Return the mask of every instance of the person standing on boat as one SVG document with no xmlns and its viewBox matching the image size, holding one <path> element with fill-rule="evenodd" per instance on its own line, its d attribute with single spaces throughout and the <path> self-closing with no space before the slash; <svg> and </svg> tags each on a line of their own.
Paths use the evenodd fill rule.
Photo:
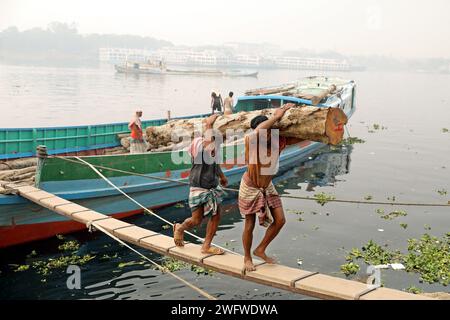
<svg viewBox="0 0 450 320">
<path fill-rule="evenodd" d="M 270 119 L 262 115 L 257 116 L 251 120 L 251 128 L 255 130 L 245 137 L 245 157 L 247 169 L 242 178 L 239 191 L 239 209 L 241 214 L 245 220 L 245 224 L 242 237 L 245 257 L 244 258 L 245 269 L 252 272 L 255 268 L 252 260 L 251 249 L 256 216 L 258 216 L 259 224 L 267 228 L 266 232 L 261 242 L 253 251 L 253 255 L 264 260 L 266 263 L 275 263 L 275 259 L 267 256 L 265 252 L 268 246 L 277 235 L 285 223 L 285 218 L 281 200 L 272 182 L 272 179 L 278 168 L 279 156 L 281 152 L 287 145 L 298 143 L 300 139 L 280 137 L 275 132 L 271 132 L 272 126 L 282 118 L 285 113 L 293 104 L 286 104 L 275 111 L 273 115 Z"/>
<path fill-rule="evenodd" d="M 143 135 L 142 124 L 141 120 L 142 114 L 143 114 L 141 110 L 136 110 L 135 114 L 129 123 L 128 128 L 129 128 L 131 132 L 130 139 L 130 153 L 133 154 L 139 153 L 143 153 L 147 151 L 147 146 L 144 140 Z"/>
<path fill-rule="evenodd" d="M 227 115 L 232 114 L 233 112 L 233 108 L 234 104 L 233 97 L 234 93 L 230 91 L 228 97 L 225 98 L 224 103 L 224 114 Z"/>
<path fill-rule="evenodd" d="M 223 101 L 221 96 L 220 93 L 212 92 L 211 97 L 211 102 L 212 114 L 214 114 L 216 110 L 220 113 L 222 112 Z"/>
<path fill-rule="evenodd" d="M 184 246 L 183 232 L 201 224 L 204 217 L 210 216 L 207 226 L 205 240 L 201 249 L 201 253 L 216 254 L 224 254 L 223 250 L 216 247 L 211 247 L 212 240 L 217 230 L 220 220 L 220 205 L 222 198 L 223 191 L 221 185 L 226 186 L 228 182 L 218 163 L 220 147 L 215 138 L 220 134 L 213 131 L 212 126 L 219 114 L 215 114 L 206 119 L 206 131 L 203 137 L 198 137 L 193 140 L 188 151 L 191 156 L 192 164 L 189 180 L 190 184 L 189 203 L 192 212 L 192 216 L 186 219 L 182 224 L 176 223 L 173 228 L 174 236 L 174 241 L 177 246 Z"/>
</svg>

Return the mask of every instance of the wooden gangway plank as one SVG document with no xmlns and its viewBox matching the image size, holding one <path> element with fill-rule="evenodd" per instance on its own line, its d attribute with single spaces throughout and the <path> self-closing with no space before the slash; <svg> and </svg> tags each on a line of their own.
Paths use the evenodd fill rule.
<svg viewBox="0 0 450 320">
<path fill-rule="evenodd" d="M 193 243 L 186 243 L 184 247 L 176 247 L 172 238 L 105 215 L 94 211 L 31 186 L 17 186 L 11 184 L 4 186 L 13 190 L 26 199 L 75 221 L 82 223 L 88 226 L 97 225 L 109 232 L 119 239 L 163 255 L 171 257 L 225 274 L 246 280 L 270 286 L 305 295 L 323 299 L 370 300 L 427 300 L 432 298 L 409 293 L 398 290 L 385 288 L 372 288 L 363 283 L 276 264 L 256 263 L 256 271 L 245 272 L 243 256 L 238 254 L 226 253 L 222 255 L 212 255 L 201 253 L 201 246 Z"/>
</svg>

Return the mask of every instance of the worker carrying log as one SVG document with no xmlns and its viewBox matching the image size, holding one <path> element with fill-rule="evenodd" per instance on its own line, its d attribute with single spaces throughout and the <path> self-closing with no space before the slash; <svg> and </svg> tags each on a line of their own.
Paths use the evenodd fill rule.
<svg viewBox="0 0 450 320">
<path fill-rule="evenodd" d="M 290 106 L 283 115 L 272 127 L 279 130 L 280 137 L 289 137 L 335 145 L 341 142 L 344 132 L 343 127 L 347 122 L 347 118 L 342 109 L 336 108 L 317 107 L 304 105 L 300 106 L 296 106 L 291 103 Z M 204 119 L 200 118 L 193 118 L 191 119 L 183 119 L 173 120 L 161 126 L 149 127 L 146 130 L 147 140 L 149 144 L 150 150 L 164 151 L 171 150 L 172 146 L 181 141 L 174 141 L 174 136 L 194 138 L 196 131 L 205 127 Z M 213 125 L 213 129 L 220 132 L 226 138 L 227 132 L 246 131 L 251 130 L 251 120 L 257 116 L 264 116 L 271 118 L 275 113 L 277 109 L 266 109 L 247 112 L 241 112 L 228 115 L 222 115 L 217 118 Z"/>
<path fill-rule="evenodd" d="M 264 115 L 258 115 L 251 120 L 251 127 L 254 131 L 245 137 L 245 157 L 247 169 L 241 180 L 239 191 L 239 210 L 245 222 L 242 238 L 244 251 L 244 264 L 246 271 L 254 271 L 255 267 L 252 260 L 251 249 L 255 222 L 257 216 L 259 224 L 267 228 L 264 236 L 260 243 L 253 252 L 254 256 L 262 259 L 267 263 L 276 263 L 275 259 L 266 255 L 266 250 L 268 246 L 275 238 L 285 223 L 285 218 L 281 200 L 272 182 L 272 178 L 278 172 L 279 155 L 286 146 L 300 142 L 303 139 L 279 136 L 277 130 L 273 130 L 281 120 L 292 105 L 288 104 L 276 110 L 270 118 Z"/>
<path fill-rule="evenodd" d="M 206 254 L 215 254 L 219 255 L 225 253 L 222 249 L 211 246 L 212 240 L 217 230 L 220 220 L 222 196 L 223 192 L 221 186 L 226 187 L 228 182 L 226 177 L 220 168 L 219 157 L 220 142 L 215 139 L 214 131 L 210 129 L 219 114 L 214 114 L 207 119 L 205 124 L 207 129 L 202 137 L 198 137 L 193 140 L 189 148 L 192 164 L 189 177 L 189 206 L 192 212 L 191 217 L 185 219 L 183 223 L 176 223 L 173 228 L 175 245 L 180 247 L 184 246 L 184 231 L 200 225 L 205 217 L 209 217 L 209 221 L 206 230 L 205 240 L 200 251 Z"/>
</svg>

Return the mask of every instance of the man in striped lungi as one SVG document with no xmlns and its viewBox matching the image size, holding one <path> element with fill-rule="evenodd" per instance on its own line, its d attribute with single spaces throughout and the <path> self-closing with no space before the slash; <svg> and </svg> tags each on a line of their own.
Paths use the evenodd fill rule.
<svg viewBox="0 0 450 320">
<path fill-rule="evenodd" d="M 253 232 L 257 214 L 260 225 L 267 227 L 266 232 L 261 242 L 254 250 L 253 254 L 268 263 L 275 263 L 275 259 L 267 256 L 265 252 L 267 247 L 280 231 L 285 222 L 285 218 L 281 200 L 276 190 L 273 185 L 272 180 L 278 169 L 279 154 L 287 145 L 298 143 L 300 140 L 293 138 L 278 137 L 278 130 L 271 130 L 272 126 L 283 117 L 284 113 L 294 104 L 288 104 L 276 110 L 274 114 L 270 119 L 265 116 L 260 115 L 252 119 L 251 124 L 251 128 L 255 130 L 245 137 L 245 153 L 247 169 L 241 181 L 239 192 L 239 209 L 242 215 L 245 219 L 245 224 L 242 237 L 245 256 L 244 261 L 246 270 L 251 271 L 255 270 L 251 254 L 251 249 L 253 237 Z"/>
</svg>

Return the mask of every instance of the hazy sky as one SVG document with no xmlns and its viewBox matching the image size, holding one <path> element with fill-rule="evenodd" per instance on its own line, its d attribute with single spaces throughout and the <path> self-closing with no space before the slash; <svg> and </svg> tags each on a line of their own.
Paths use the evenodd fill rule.
<svg viewBox="0 0 450 320">
<path fill-rule="evenodd" d="M 51 21 L 76 22 L 80 33 L 111 33 L 147 35 L 185 45 L 221 44 L 225 42 L 269 42 L 287 49 L 305 48 L 315 50 L 333 50 L 346 54 L 379 54 L 403 57 L 450 57 L 450 0 L 378 0 L 316 0 L 312 1 L 290 0 L 196 0 L 166 0 L 162 1 L 110 0 L 0 0 L 0 31 L 14 24 L 21 30 L 34 27 L 46 27 Z"/>
</svg>

